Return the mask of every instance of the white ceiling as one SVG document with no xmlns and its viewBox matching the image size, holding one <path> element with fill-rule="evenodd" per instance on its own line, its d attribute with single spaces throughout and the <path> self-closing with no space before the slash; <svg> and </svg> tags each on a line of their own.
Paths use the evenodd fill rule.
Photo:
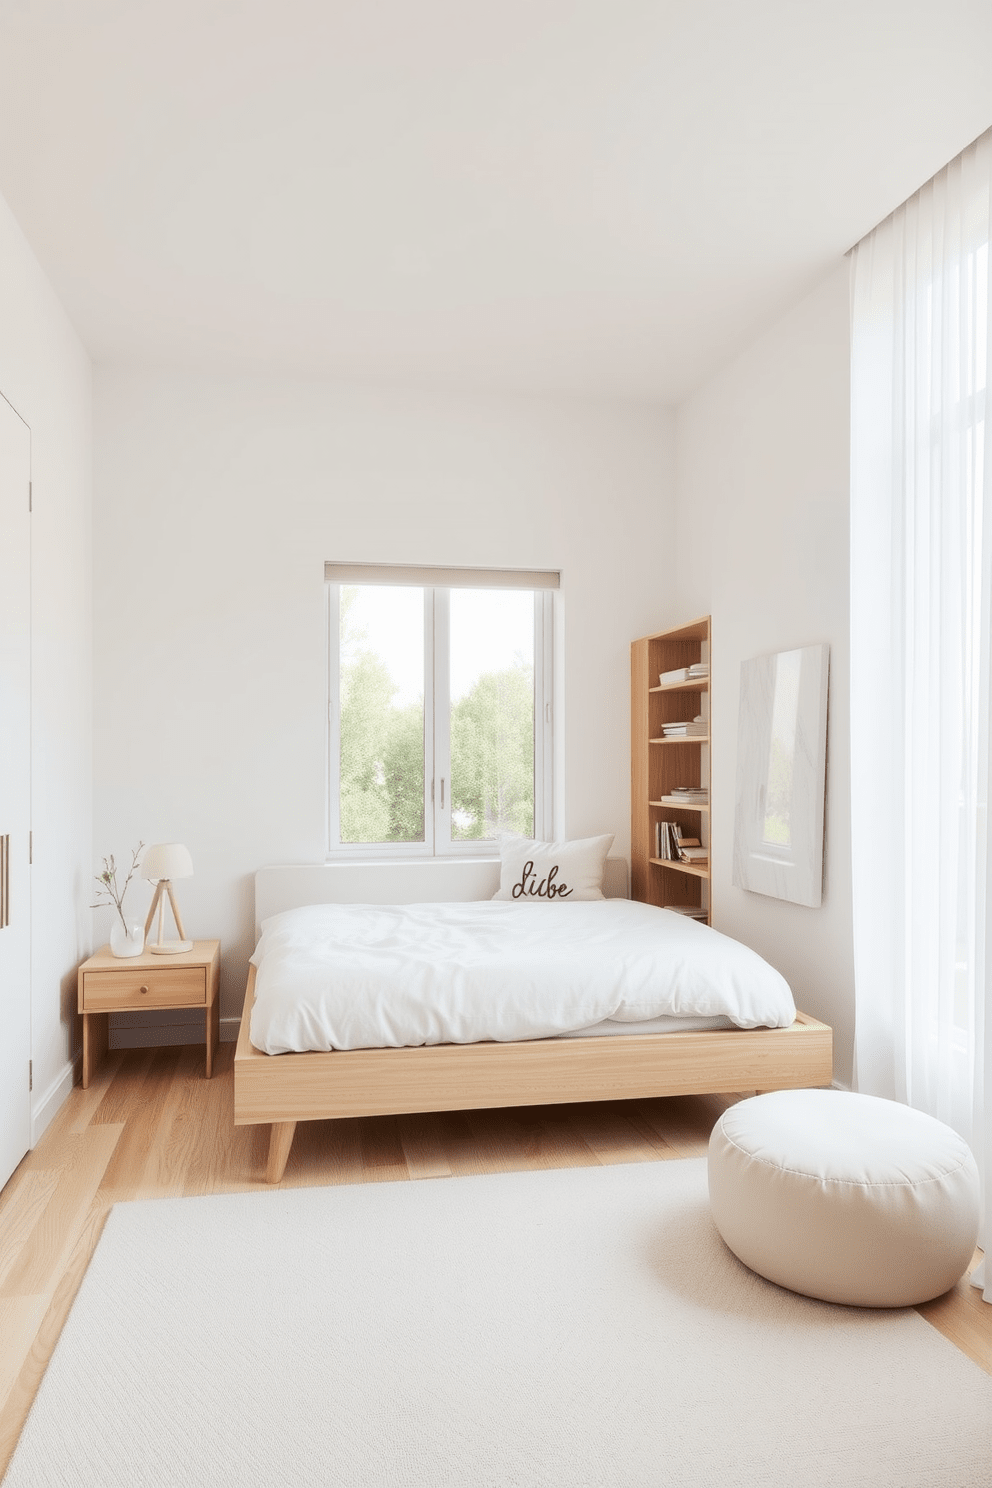
<svg viewBox="0 0 992 1488">
<path fill-rule="evenodd" d="M 984 0 L 430 0 L 0 0 L 0 188 L 96 361 L 393 380 L 428 384 L 677 401 L 760 325 L 814 284 L 848 247 L 992 123 L 992 2 Z"/>
</svg>

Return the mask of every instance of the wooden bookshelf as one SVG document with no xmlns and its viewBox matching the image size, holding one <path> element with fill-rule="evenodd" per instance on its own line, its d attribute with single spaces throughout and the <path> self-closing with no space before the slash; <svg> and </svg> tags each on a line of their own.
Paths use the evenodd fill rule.
<svg viewBox="0 0 992 1488">
<path fill-rule="evenodd" d="M 672 799 L 671 792 L 677 786 L 711 786 L 710 735 L 691 737 L 663 737 L 663 725 L 693 719 L 700 714 L 710 719 L 711 677 L 664 684 L 659 682 L 660 674 L 701 661 L 711 663 L 711 621 L 709 616 L 639 639 L 631 646 L 631 892 L 634 899 L 658 905 L 698 906 L 706 909 L 708 924 L 712 919 L 710 861 L 690 863 L 674 862 L 655 858 L 655 824 L 659 821 L 677 821 L 684 836 L 697 837 L 709 848 L 711 827 L 711 802 L 691 804 Z"/>
</svg>

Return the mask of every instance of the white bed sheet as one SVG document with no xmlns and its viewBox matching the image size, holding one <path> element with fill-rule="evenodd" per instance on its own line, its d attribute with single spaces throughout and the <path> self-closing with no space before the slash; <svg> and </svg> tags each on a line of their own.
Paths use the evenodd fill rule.
<svg viewBox="0 0 992 1488">
<path fill-rule="evenodd" d="M 554 1036 L 563 1039 L 609 1036 L 630 1036 L 648 1034 L 662 1034 L 733 1029 L 736 1025 L 725 1015 L 709 1016 L 662 1016 L 633 1023 L 607 1019 L 590 1027 L 574 1030 Z"/>
<path fill-rule="evenodd" d="M 788 1027 L 795 1019 L 795 1006 L 786 980 L 754 951 L 698 922 L 633 900 L 525 905 L 497 901 L 403 905 L 318 905 L 287 911 L 265 920 L 255 955 L 256 981 L 250 1040 L 266 1053 L 537 1039 L 587 1030 L 605 1021 L 634 1024 L 661 1017 L 726 1018 L 736 1027 Z"/>
</svg>

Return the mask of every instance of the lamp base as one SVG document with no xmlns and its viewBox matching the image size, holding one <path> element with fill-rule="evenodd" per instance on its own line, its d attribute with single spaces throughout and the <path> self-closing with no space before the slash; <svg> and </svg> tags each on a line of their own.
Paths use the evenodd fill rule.
<svg viewBox="0 0 992 1488">
<path fill-rule="evenodd" d="M 191 940 L 178 940 L 147 944 L 145 949 L 153 954 L 168 955 L 190 952 L 193 948 L 195 943 Z"/>
</svg>

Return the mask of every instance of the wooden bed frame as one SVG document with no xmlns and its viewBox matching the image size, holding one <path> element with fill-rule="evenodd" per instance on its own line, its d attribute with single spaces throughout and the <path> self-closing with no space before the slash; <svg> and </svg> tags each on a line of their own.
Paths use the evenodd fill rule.
<svg viewBox="0 0 992 1488">
<path fill-rule="evenodd" d="M 802 1012 L 790 1028 L 595 1037 L 267 1055 L 252 1046 L 249 1033 L 256 970 L 251 966 L 235 1059 L 235 1125 L 271 1124 L 266 1180 L 277 1184 L 283 1177 L 297 1121 L 438 1111 L 825 1086 L 832 1080 L 832 1030 Z M 343 902 L 334 890 L 349 881 L 334 872 L 338 865 L 323 865 L 318 869 L 262 870 L 256 880 L 257 920 L 288 903 Z M 417 887 L 400 898 L 394 873 L 373 871 L 377 889 L 397 897 L 374 899 L 365 886 L 346 893 L 348 902 L 417 902 Z M 441 875 L 430 875 L 439 898 L 470 899 L 485 897 L 477 892 L 449 893 Z M 435 899 L 415 876 L 424 903 Z M 259 883 L 263 874 L 285 875 L 277 882 Z M 396 865 L 376 864 L 364 868 L 392 870 Z"/>
</svg>

